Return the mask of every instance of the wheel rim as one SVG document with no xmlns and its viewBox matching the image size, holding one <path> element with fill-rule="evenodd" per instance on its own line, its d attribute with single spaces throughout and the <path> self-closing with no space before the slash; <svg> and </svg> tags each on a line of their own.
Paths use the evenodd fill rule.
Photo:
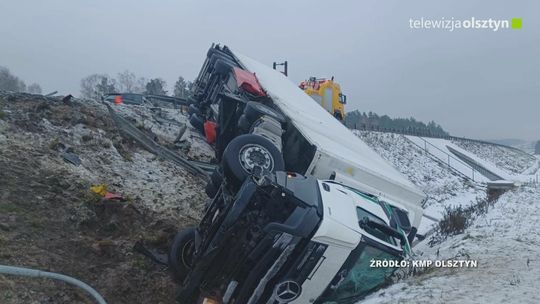
<svg viewBox="0 0 540 304">
<path fill-rule="evenodd" d="M 268 150 L 264 147 L 260 145 L 256 144 L 248 144 L 243 147 L 240 151 L 239 156 L 239 160 L 242 167 L 246 172 L 251 173 L 254 167 L 258 166 L 268 171 L 272 171 L 274 165 L 274 161 L 272 156 Z"/>
</svg>

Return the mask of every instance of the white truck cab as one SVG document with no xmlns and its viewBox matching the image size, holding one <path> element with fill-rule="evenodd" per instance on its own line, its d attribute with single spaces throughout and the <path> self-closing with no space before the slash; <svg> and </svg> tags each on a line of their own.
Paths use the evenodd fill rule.
<svg viewBox="0 0 540 304">
<path fill-rule="evenodd" d="M 367 228 L 363 229 L 358 223 L 365 217 L 369 216 L 370 220 L 383 222 L 390 227 L 390 221 L 381 204 L 375 198 L 331 181 L 319 181 L 324 213 L 319 228 L 312 238 L 312 241 L 327 245 L 325 254 L 309 280 L 304 281 L 301 290 L 305 291 L 292 303 L 314 303 L 318 298 L 318 303 L 341 303 L 350 297 L 357 298 L 359 294 L 366 294 L 378 284 L 383 281 L 393 272 L 392 268 L 383 267 L 379 268 L 370 267 L 371 260 L 387 260 L 400 261 L 404 256 L 403 250 L 396 239 L 377 230 Z M 328 287 L 328 277 L 335 278 Z M 321 294 L 321 290 L 326 290 L 325 294 Z"/>
</svg>

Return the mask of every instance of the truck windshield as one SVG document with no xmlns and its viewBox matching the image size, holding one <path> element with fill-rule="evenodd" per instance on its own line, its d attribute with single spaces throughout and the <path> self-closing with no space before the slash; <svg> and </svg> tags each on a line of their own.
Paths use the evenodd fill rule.
<svg viewBox="0 0 540 304">
<path fill-rule="evenodd" d="M 400 261 L 402 258 L 400 254 L 373 241 L 369 240 L 363 240 L 355 250 L 351 254 L 345 263 L 317 303 L 326 304 L 343 304 L 354 303 L 381 285 L 386 282 L 387 278 L 396 270 L 392 267 L 370 267 L 371 261 L 384 260 Z"/>
</svg>

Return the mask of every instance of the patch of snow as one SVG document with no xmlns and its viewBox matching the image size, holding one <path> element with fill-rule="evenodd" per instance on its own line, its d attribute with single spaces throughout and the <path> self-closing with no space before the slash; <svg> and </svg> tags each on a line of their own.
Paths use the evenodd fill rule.
<svg viewBox="0 0 540 304">
<path fill-rule="evenodd" d="M 525 170 L 535 165 L 536 161 L 535 157 L 525 152 L 514 149 L 501 146 L 487 144 L 479 142 L 454 139 L 451 142 L 476 155 L 480 158 L 495 164 L 498 168 L 502 169 L 511 174 L 519 174 L 524 173 Z"/>
<path fill-rule="evenodd" d="M 537 255 L 540 250 L 540 235 L 537 228 L 537 224 L 540 217 L 540 188 L 522 187 L 502 195 L 486 214 L 476 218 L 472 226 L 467 229 L 464 234 L 455 236 L 430 249 L 425 240 L 416 247 L 417 259 L 448 259 L 459 256 L 478 261 L 478 268 L 433 269 L 418 276 L 411 277 L 371 295 L 359 303 L 366 304 L 401 303 L 540 303 L 540 295 L 538 291 L 540 284 L 540 260 Z"/>
</svg>

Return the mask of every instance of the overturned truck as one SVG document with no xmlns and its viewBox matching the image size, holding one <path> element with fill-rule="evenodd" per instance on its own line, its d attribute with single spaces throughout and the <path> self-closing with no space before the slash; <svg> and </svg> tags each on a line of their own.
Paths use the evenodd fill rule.
<svg viewBox="0 0 540 304">
<path fill-rule="evenodd" d="M 354 303 L 384 283 L 395 269 L 370 267 L 370 260 L 402 260 L 408 255 L 422 216 L 421 204 L 426 196 L 378 155 L 283 75 L 225 46 L 212 45 L 195 84 L 190 121 L 193 126 L 215 139 L 216 158 L 220 161 L 219 169 L 213 173 L 206 189 L 209 199 L 205 214 L 198 226 L 181 231 L 176 235 L 169 253 L 170 268 L 180 284 L 177 301 L 184 304 L 203 303 Z"/>
</svg>

